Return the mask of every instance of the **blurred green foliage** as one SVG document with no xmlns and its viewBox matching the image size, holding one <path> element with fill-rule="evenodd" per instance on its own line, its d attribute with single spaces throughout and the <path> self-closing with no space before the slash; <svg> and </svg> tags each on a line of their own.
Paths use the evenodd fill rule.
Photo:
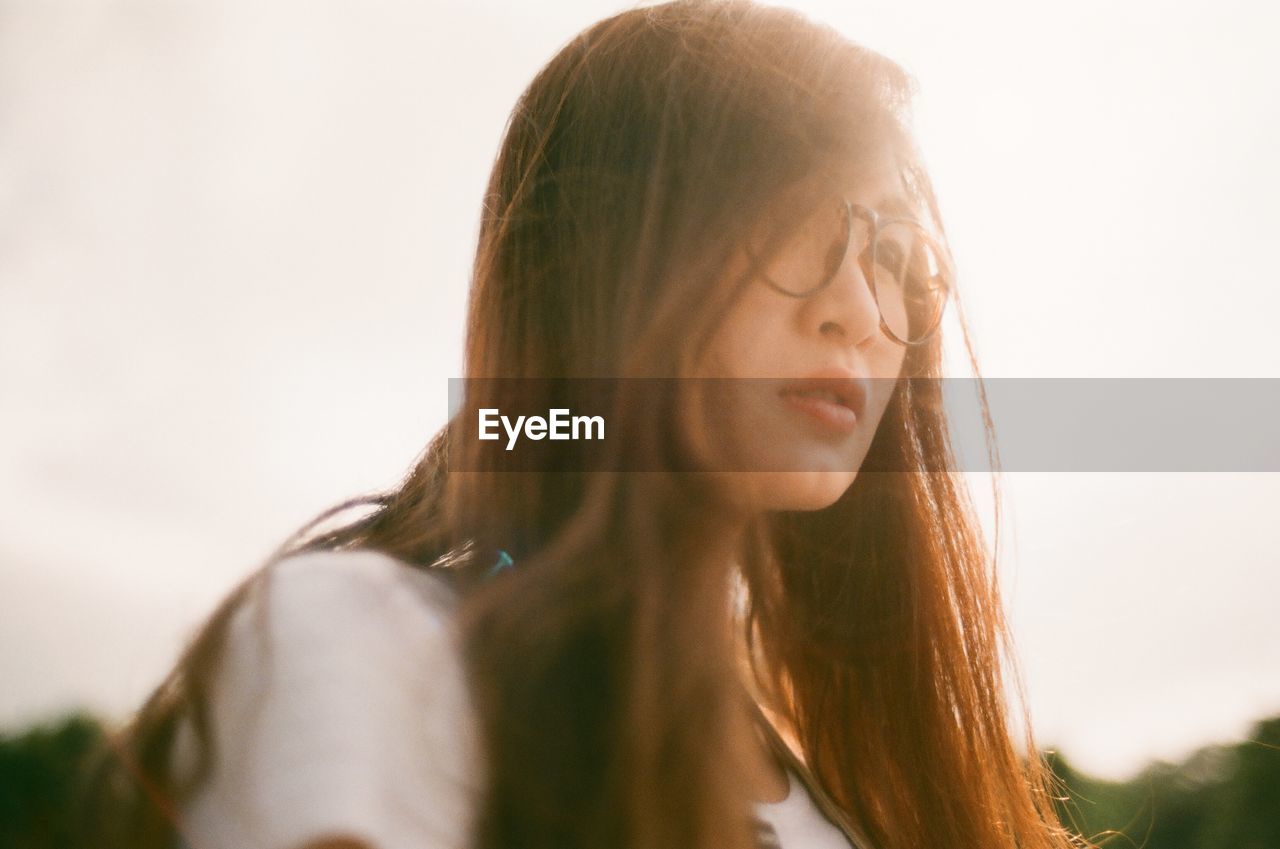
<svg viewBox="0 0 1280 849">
<path fill-rule="evenodd" d="M 75 713 L 58 721 L 40 725 L 15 735 L 0 735 L 0 849 L 62 849 L 73 846 L 73 811 L 81 768 L 91 754 L 104 744 L 104 728 L 97 719 L 87 713 Z"/>
<path fill-rule="evenodd" d="M 1153 762 L 1125 783 L 1102 781 L 1076 771 L 1062 755 L 1052 752 L 1045 755 L 1055 775 L 1064 782 L 1069 798 L 1057 802 L 1059 817 L 1076 832 L 1112 849 L 1131 846 L 1146 849 L 1280 849 L 1280 715 L 1255 724 L 1242 743 L 1202 747 L 1181 764 Z"/>
<path fill-rule="evenodd" d="M 1257 723 L 1243 743 L 1203 747 L 1181 764 L 1154 762 L 1130 781 L 1106 782 L 1075 770 L 1061 753 L 1050 751 L 1042 754 L 1068 792 L 1057 804 L 1062 821 L 1077 833 L 1111 849 L 1136 846 L 1145 849 L 1280 849 L 1280 720 L 1279 716 Z M 0 849 L 68 849 L 72 846 L 71 825 L 80 771 L 89 756 L 105 743 L 104 726 L 92 715 L 79 713 L 9 736 L 0 736 Z"/>
</svg>

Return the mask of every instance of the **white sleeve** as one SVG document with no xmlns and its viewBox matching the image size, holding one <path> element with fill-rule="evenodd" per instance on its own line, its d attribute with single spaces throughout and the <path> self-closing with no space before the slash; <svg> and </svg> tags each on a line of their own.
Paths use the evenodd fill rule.
<svg viewBox="0 0 1280 849">
<path fill-rule="evenodd" d="M 274 565 L 229 622 L 227 641 L 210 695 L 216 758 L 212 774 L 183 808 L 184 842 L 193 849 L 291 849 L 326 834 L 359 837 L 378 849 L 466 849 L 481 789 L 477 726 L 464 676 L 459 645 L 443 595 L 417 592 L 411 582 L 434 581 L 386 555 L 367 551 L 299 553 Z"/>
</svg>

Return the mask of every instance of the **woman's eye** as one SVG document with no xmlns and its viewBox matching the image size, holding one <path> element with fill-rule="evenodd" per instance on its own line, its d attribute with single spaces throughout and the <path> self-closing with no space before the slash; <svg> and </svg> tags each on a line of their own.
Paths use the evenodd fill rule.
<svg viewBox="0 0 1280 849">
<path fill-rule="evenodd" d="M 905 258 L 905 252 L 901 245 L 894 242 L 885 242 L 878 245 L 876 249 L 876 261 L 878 265 L 886 270 L 895 278 L 899 277 L 902 270 Z"/>
</svg>

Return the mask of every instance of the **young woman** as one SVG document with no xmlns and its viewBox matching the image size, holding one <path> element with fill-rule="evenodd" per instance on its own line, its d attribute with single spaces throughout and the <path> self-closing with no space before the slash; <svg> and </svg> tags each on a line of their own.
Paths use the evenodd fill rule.
<svg viewBox="0 0 1280 849">
<path fill-rule="evenodd" d="M 895 64 L 796 13 L 739 0 L 678 1 L 624 11 L 581 32 L 538 74 L 515 106 L 484 201 L 466 339 L 467 410 L 497 403 L 489 378 L 520 379 L 528 408 L 552 409 L 579 384 L 545 378 L 617 378 L 604 454 L 558 447 L 545 468 L 505 473 L 459 412 L 395 491 L 342 504 L 298 532 L 226 600 L 103 760 L 86 812 L 96 845 L 220 847 L 413 846 L 434 849 L 652 849 L 1042 847 L 1077 845 L 1053 816 L 1052 785 L 1028 733 L 1021 757 L 1010 735 L 1001 670 L 1006 634 L 988 552 L 949 453 L 939 389 L 942 309 L 955 291 L 936 202 L 906 125 L 910 80 Z M 319 523 L 362 503 L 374 509 L 328 532 Z M 655 401 L 648 380 L 682 377 Z"/>
</svg>

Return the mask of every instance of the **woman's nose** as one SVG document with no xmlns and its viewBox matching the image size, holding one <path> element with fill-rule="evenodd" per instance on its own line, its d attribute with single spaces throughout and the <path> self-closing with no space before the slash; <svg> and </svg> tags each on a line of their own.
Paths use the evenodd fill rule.
<svg viewBox="0 0 1280 849">
<path fill-rule="evenodd" d="M 877 338 L 880 332 L 880 315 L 871 284 L 870 250 L 863 250 L 855 254 L 853 245 L 829 286 L 814 295 L 812 304 L 814 312 L 811 320 L 816 321 L 820 333 L 835 338 L 844 343 L 864 346 Z"/>
</svg>

